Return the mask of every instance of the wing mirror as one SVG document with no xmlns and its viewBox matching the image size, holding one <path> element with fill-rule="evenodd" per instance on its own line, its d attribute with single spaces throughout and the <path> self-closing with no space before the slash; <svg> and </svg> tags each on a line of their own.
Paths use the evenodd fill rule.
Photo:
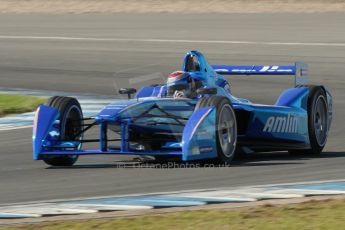
<svg viewBox="0 0 345 230">
<path fill-rule="evenodd" d="M 119 94 L 126 94 L 128 95 L 128 99 L 131 99 L 131 95 L 137 92 L 138 91 L 134 88 L 122 88 L 118 90 Z"/>
<path fill-rule="evenodd" d="M 206 94 L 212 95 L 217 94 L 217 88 L 200 88 L 196 90 L 197 94 L 202 95 L 208 95 Z"/>
</svg>

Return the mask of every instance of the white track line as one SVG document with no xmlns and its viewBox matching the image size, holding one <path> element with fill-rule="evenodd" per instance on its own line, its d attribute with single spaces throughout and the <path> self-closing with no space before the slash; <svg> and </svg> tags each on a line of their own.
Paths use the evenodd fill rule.
<svg viewBox="0 0 345 230">
<path fill-rule="evenodd" d="M 7 217 L 2 219 L 11 219 L 26 218 L 35 218 L 42 217 L 42 215 L 38 214 L 26 214 L 10 213 L 0 213 L 0 217 L 3 216 Z"/>
<path fill-rule="evenodd" d="M 32 128 L 32 125 L 21 126 L 9 125 L 4 126 L 0 125 L 0 131 L 7 131 L 21 129 L 28 128 Z"/>
<path fill-rule="evenodd" d="M 56 205 L 63 207 L 68 207 L 73 209 L 84 208 L 103 211 L 102 210 L 106 211 L 107 210 L 111 211 L 130 210 L 144 210 L 153 209 L 153 206 L 139 205 L 138 206 L 132 205 L 123 205 L 103 204 L 91 204 L 73 203 L 61 203 Z"/>
<path fill-rule="evenodd" d="M 72 209 L 73 208 L 69 208 L 59 207 L 59 205 L 53 204 L 49 204 L 51 205 L 37 206 L 27 206 L 9 207 L 1 208 L 0 211 L 2 213 L 22 214 L 27 215 L 39 215 L 43 216 L 52 215 L 58 215 L 77 214 L 83 214 L 96 213 L 99 211 L 97 210 L 84 208 L 76 209 L 76 207 Z"/>
<path fill-rule="evenodd" d="M 4 35 L 0 35 L 0 39 L 7 39 L 30 40 L 53 40 L 76 41 L 95 41 L 126 42 L 148 42 L 171 43 L 195 43 L 218 44 L 234 44 L 257 45 L 269 45 L 292 46 L 322 46 L 341 47 L 345 47 L 345 43 L 335 43 L 313 42 L 288 42 L 266 41 L 268 42 L 262 41 L 247 41 L 231 40 L 233 41 L 227 40 L 198 40 L 176 39 L 160 39 L 150 38 L 144 39 L 122 38 L 107 38 L 85 37 L 77 37 L 55 36 L 18 36 Z"/>
</svg>

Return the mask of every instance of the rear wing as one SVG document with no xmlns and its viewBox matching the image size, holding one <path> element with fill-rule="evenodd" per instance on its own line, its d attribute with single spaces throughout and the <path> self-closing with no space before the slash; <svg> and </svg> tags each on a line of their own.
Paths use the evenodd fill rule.
<svg viewBox="0 0 345 230">
<path fill-rule="evenodd" d="M 296 62 L 295 65 L 289 66 L 254 66 L 256 65 L 250 66 L 238 66 L 216 65 L 212 65 L 212 67 L 218 74 L 227 75 L 290 75 L 295 77 L 295 86 L 300 85 L 306 85 L 308 82 L 308 67 L 306 63 L 300 62 Z"/>
</svg>

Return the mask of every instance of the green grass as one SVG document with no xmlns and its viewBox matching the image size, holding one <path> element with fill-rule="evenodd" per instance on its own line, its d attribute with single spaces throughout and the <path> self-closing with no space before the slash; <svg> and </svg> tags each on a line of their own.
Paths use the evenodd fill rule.
<svg viewBox="0 0 345 230">
<path fill-rule="evenodd" d="M 250 229 L 269 230 L 285 229 L 287 230 L 294 229 L 313 229 L 311 230 L 321 229 L 325 230 L 330 229 L 345 229 L 345 200 L 327 200 L 325 201 L 313 201 L 292 205 L 254 207 L 231 210 L 193 211 L 187 211 L 161 215 L 149 215 L 132 218 L 108 219 L 74 221 L 54 222 L 36 225 L 18 226 L 11 228 L 3 228 L 8 230 L 11 229 L 34 230 L 38 229 L 51 230 L 63 229 L 74 230 L 110 230 L 114 229 L 118 230 L 125 229 L 169 229 L 173 230 L 178 229 L 193 229 L 208 230 L 212 229 L 223 230 Z"/>
<path fill-rule="evenodd" d="M 15 114 L 34 111 L 37 107 L 39 104 L 43 104 L 44 103 L 46 99 L 38 97 L 20 95 L 4 94 L 0 94 L 0 117 L 3 116 L 10 114 Z"/>
</svg>

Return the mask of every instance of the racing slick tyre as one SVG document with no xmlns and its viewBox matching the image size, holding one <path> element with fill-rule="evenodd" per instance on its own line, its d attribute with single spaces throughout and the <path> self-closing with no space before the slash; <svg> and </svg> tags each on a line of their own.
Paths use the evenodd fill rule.
<svg viewBox="0 0 345 230">
<path fill-rule="evenodd" d="M 230 164 L 230 163 L 234 157 L 236 148 L 237 138 L 237 126 L 235 112 L 232 106 L 230 101 L 226 97 L 218 96 L 212 96 L 208 97 L 205 97 L 199 100 L 197 104 L 196 109 L 209 106 L 214 106 L 216 109 L 216 136 L 217 152 L 218 154 L 216 162 L 222 164 Z"/>
<path fill-rule="evenodd" d="M 60 139 L 65 140 L 82 140 L 82 134 L 77 134 L 82 130 L 83 118 L 82 110 L 80 105 L 77 99 L 69 97 L 54 96 L 54 97 L 49 98 L 45 105 L 52 107 L 56 109 L 60 112 L 60 122 L 59 126 L 60 132 Z M 54 166 L 71 166 L 78 160 L 78 155 L 42 155 L 42 159 L 46 164 Z"/>
<path fill-rule="evenodd" d="M 328 108 L 326 92 L 324 90 L 321 86 L 309 86 L 309 91 L 307 107 L 308 117 L 308 128 L 310 144 L 310 148 L 301 150 L 289 150 L 289 154 L 304 154 L 302 153 L 308 154 L 317 155 L 321 153 L 325 145 L 327 140 L 328 130 Z"/>
</svg>

